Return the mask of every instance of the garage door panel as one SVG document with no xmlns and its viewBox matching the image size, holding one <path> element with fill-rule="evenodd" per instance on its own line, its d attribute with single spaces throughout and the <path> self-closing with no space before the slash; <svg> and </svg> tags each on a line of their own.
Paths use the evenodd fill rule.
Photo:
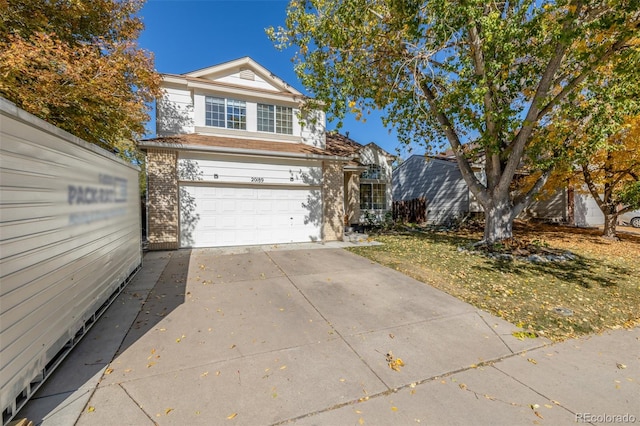
<svg viewBox="0 0 640 426">
<path fill-rule="evenodd" d="M 307 205 L 320 206 L 319 202 L 320 190 L 305 188 L 237 188 L 182 185 L 181 190 L 181 247 L 204 247 L 283 243 L 313 241 L 320 240 L 319 212 L 310 213 Z"/>
</svg>

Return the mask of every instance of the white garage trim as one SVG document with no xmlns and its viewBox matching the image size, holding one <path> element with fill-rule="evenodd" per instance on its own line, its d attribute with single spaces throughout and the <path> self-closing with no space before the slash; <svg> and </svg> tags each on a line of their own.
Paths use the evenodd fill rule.
<svg viewBox="0 0 640 426">
<path fill-rule="evenodd" d="M 304 242 L 321 240 L 322 206 L 322 192 L 320 187 L 313 186 L 241 185 L 214 185 L 182 183 L 179 190 L 180 206 L 180 247 L 210 247 Z"/>
</svg>

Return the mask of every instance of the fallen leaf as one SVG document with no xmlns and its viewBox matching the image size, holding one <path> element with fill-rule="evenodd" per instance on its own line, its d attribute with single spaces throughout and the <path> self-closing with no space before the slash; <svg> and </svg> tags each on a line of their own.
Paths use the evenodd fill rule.
<svg viewBox="0 0 640 426">
<path fill-rule="evenodd" d="M 237 415 L 237 413 L 232 413 L 234 414 L 229 414 L 231 415 L 227 416 L 227 420 L 228 418 L 229 420 L 235 418 Z"/>
<path fill-rule="evenodd" d="M 396 410 L 397 412 L 398 408 L 394 406 L 393 407 L 392 405 L 391 410 L 395 412 Z"/>
<path fill-rule="evenodd" d="M 95 411 L 95 407 L 91 406 L 89 406 L 87 410 L 89 412 L 93 412 Z"/>
<path fill-rule="evenodd" d="M 280 370 L 283 370 L 287 368 L 287 367 L 288 366 L 284 365 L 280 367 Z"/>
<path fill-rule="evenodd" d="M 172 408 L 167 408 L 165 411 L 165 415 L 168 415 L 171 411 L 175 410 Z"/>
<path fill-rule="evenodd" d="M 621 363 L 617 363 L 616 365 L 618 369 L 626 369 L 627 367 L 626 365 Z"/>
<path fill-rule="evenodd" d="M 358 421 L 359 425 L 363 425 L 365 422 L 363 418 L 361 416 Z"/>
<path fill-rule="evenodd" d="M 542 419 L 544 419 L 544 418 L 538 411 L 534 411 L 534 414 L 538 417 Z"/>
<path fill-rule="evenodd" d="M 537 365 L 537 361 L 536 360 L 532 358 L 528 358 L 527 361 L 535 365 L 536 363 Z"/>
<path fill-rule="evenodd" d="M 112 373 L 113 371 L 113 369 L 109 368 L 107 368 L 104 373 L 106 375 L 108 375 Z"/>
</svg>

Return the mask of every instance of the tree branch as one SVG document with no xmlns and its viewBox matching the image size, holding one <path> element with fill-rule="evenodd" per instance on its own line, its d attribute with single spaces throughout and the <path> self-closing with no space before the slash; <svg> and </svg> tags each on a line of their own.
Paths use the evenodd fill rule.
<svg viewBox="0 0 640 426">
<path fill-rule="evenodd" d="M 538 179 L 534 185 L 525 195 L 514 200 L 514 204 L 512 216 L 514 218 L 520 214 L 524 209 L 524 208 L 530 204 L 533 198 L 546 183 L 551 175 L 553 169 L 551 168 L 544 172 Z"/>
<path fill-rule="evenodd" d="M 598 60 L 593 62 L 588 66 L 575 78 L 563 87 L 563 89 L 552 99 L 549 102 L 545 107 L 541 109 L 536 118 L 537 121 L 541 120 L 548 112 L 562 100 L 600 66 L 604 62 L 616 53 L 626 47 L 626 43 L 631 39 L 629 38 L 625 39 L 622 39 L 615 43 L 610 50 L 607 50 Z"/>
<path fill-rule="evenodd" d="M 426 82 L 421 82 L 421 88 L 431 109 L 435 114 L 441 129 L 444 133 L 452 148 L 462 175 L 472 192 L 484 206 L 489 203 L 489 197 L 484 187 L 475 175 L 469 163 L 469 160 L 465 157 L 462 144 L 452 124 L 447 117 L 438 106 L 435 95 Z"/>
</svg>

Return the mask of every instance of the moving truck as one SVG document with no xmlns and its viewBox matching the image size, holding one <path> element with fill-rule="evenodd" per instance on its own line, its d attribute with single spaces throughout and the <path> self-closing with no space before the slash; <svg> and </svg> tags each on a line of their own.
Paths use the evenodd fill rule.
<svg viewBox="0 0 640 426">
<path fill-rule="evenodd" d="M 37 118 L 0 97 L 0 402 L 3 424 L 7 424 L 139 269 L 142 262 L 140 205 L 138 167 Z"/>
</svg>

